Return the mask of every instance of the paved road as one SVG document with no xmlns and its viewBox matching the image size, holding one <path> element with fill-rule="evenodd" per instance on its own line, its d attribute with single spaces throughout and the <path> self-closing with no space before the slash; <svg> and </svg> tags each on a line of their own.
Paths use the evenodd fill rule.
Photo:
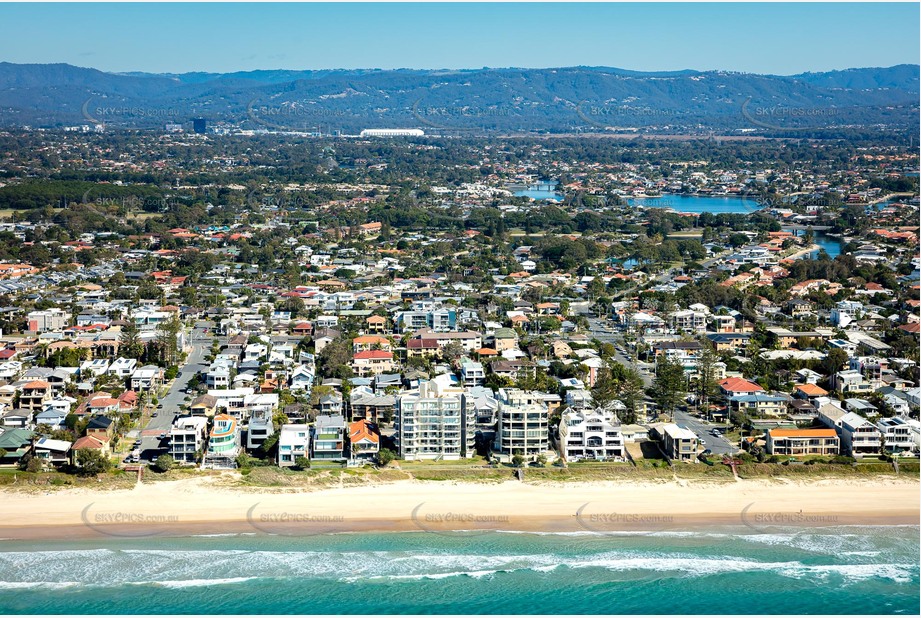
<svg viewBox="0 0 921 618">
<path fill-rule="evenodd" d="M 591 336 L 605 343 L 609 343 L 627 350 L 622 334 L 614 332 L 612 324 L 603 320 L 598 318 L 590 317 L 588 320 L 591 330 Z M 635 361 L 619 350 L 615 350 L 614 360 L 628 367 L 634 367 L 639 373 L 644 383 L 644 388 L 651 387 L 654 377 L 652 369 L 654 365 L 639 361 Z"/>
<path fill-rule="evenodd" d="M 708 448 L 716 455 L 732 454 L 738 450 L 736 447 L 723 437 L 712 436 L 709 432 L 716 426 L 680 410 L 675 410 L 675 423 L 694 432 L 698 437 L 704 441 L 704 448 Z"/>
<path fill-rule="evenodd" d="M 178 376 L 171 385 L 167 394 L 159 400 L 160 408 L 156 409 L 156 416 L 152 417 L 142 433 L 141 442 L 141 461 L 154 462 L 158 456 L 166 452 L 167 440 L 158 436 L 164 433 L 168 433 L 180 409 L 185 403 L 187 385 L 193 376 L 204 368 L 203 362 L 206 351 L 210 349 L 212 338 L 211 334 L 205 335 L 204 331 L 212 325 L 207 322 L 198 322 L 192 330 L 191 337 L 192 350 L 189 354 L 185 365 L 181 367 Z"/>
</svg>

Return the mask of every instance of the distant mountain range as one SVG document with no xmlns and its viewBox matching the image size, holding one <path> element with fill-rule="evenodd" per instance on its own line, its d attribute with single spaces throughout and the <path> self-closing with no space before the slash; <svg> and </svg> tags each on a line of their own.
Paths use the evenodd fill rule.
<svg viewBox="0 0 921 618">
<path fill-rule="evenodd" d="M 862 128 L 917 129 L 919 124 L 919 65 L 905 65 L 783 76 L 711 71 L 640 72 L 601 67 L 576 67 L 551 69 L 250 71 L 223 74 L 209 73 L 161 74 L 134 73 L 118 74 L 63 64 L 0 64 L 0 126 L 57 127 L 100 123 L 111 127 L 156 128 L 171 123 L 190 128 L 192 118 L 206 118 L 211 126 L 225 124 L 242 129 L 295 130 L 353 133 L 365 128 L 420 128 L 428 133 L 463 132 L 590 132 L 637 129 L 649 132 L 678 133 L 713 131 L 770 134 L 808 133 L 820 129 Z"/>
</svg>

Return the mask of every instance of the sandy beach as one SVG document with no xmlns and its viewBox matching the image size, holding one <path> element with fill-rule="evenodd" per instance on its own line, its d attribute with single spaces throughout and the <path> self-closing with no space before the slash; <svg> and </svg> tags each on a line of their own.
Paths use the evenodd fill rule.
<svg viewBox="0 0 921 618">
<path fill-rule="evenodd" d="M 131 490 L 102 491 L 79 489 L 40 493 L 4 492 L 0 538 L 73 538 L 99 535 L 132 536 L 243 533 L 317 534 L 361 530 L 387 531 L 496 529 L 530 531 L 586 531 L 602 533 L 643 530 L 686 529 L 703 526 L 743 525 L 761 532 L 780 525 L 902 525 L 919 523 L 919 484 L 917 479 L 815 479 L 807 481 L 749 480 L 726 483 L 680 481 L 656 483 L 600 482 L 586 483 L 474 483 L 414 481 L 303 491 L 274 491 L 270 488 L 235 489 L 209 478 L 139 484 Z"/>
</svg>

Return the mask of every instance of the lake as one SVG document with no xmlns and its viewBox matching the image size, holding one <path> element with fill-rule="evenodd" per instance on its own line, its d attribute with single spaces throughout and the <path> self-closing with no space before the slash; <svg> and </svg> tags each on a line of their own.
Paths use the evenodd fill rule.
<svg viewBox="0 0 921 618">
<path fill-rule="evenodd" d="M 822 231 L 814 231 L 814 244 L 818 245 L 822 249 L 833 259 L 842 253 L 843 241 L 837 237 L 828 235 Z M 817 259 L 820 250 L 812 252 L 809 256 L 812 259 Z M 794 232 L 797 236 L 801 236 L 805 233 L 804 230 L 798 230 Z M 785 231 L 794 231 L 790 228 L 781 228 Z"/>
<path fill-rule="evenodd" d="M 733 213 L 744 214 L 751 213 L 762 208 L 757 201 L 751 199 L 731 196 L 698 196 L 671 194 L 667 194 L 658 197 L 642 198 L 631 198 L 627 200 L 627 205 L 649 208 L 667 208 L 678 212 L 700 214 L 706 212 L 714 214 Z"/>
<path fill-rule="evenodd" d="M 556 191 L 557 182 L 553 181 L 546 181 L 537 183 L 529 186 L 525 189 L 517 191 L 512 194 L 516 197 L 526 197 L 537 200 L 547 200 L 557 202 L 562 201 L 564 196 Z"/>
</svg>

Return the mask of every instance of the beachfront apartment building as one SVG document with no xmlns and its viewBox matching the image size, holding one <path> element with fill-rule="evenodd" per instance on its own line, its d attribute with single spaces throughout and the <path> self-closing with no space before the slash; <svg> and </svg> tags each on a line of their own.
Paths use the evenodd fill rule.
<svg viewBox="0 0 921 618">
<path fill-rule="evenodd" d="M 241 451 L 241 433 L 237 419 L 227 414 L 216 414 L 213 420 L 213 426 L 209 437 L 208 446 L 203 459 L 202 468 L 219 469 L 232 469 L 236 467 L 236 459 Z"/>
<path fill-rule="evenodd" d="M 548 407 L 543 393 L 532 392 L 514 388 L 499 390 L 497 399 L 498 403 L 498 429 L 495 441 L 496 450 L 508 456 L 519 454 L 529 458 L 548 453 L 549 448 L 549 420 Z"/>
<path fill-rule="evenodd" d="M 474 452 L 474 440 L 475 414 L 465 406 L 463 389 L 454 384 L 449 375 L 441 375 L 432 380 L 420 383 L 418 388 L 397 397 L 394 423 L 395 441 L 401 457 L 408 460 L 456 460 L 472 456 Z"/>
<path fill-rule="evenodd" d="M 806 429 L 790 429 L 776 428 L 768 431 L 765 437 L 766 444 L 765 449 L 769 455 L 782 455 L 793 456 L 816 455 L 831 456 L 838 455 L 840 451 L 840 439 L 834 429 L 828 428 Z"/>
<path fill-rule="evenodd" d="M 169 453 L 178 464 L 195 464 L 199 455 L 202 453 L 207 433 L 207 419 L 203 417 L 193 417 L 189 416 L 177 418 L 170 430 L 169 439 Z"/>
<path fill-rule="evenodd" d="M 279 433 L 278 443 L 277 464 L 281 467 L 291 467 L 295 465 L 298 458 L 303 457 L 308 457 L 310 450 L 310 427 L 305 424 L 283 424 Z"/>
<path fill-rule="evenodd" d="M 582 460 L 604 461 L 609 460 L 621 461 L 625 457 L 624 440 L 619 423 L 615 424 L 615 419 L 613 414 L 599 410 L 570 410 L 563 414 L 559 426 L 560 450 L 564 460 L 568 462 L 576 462 Z"/>
<path fill-rule="evenodd" d="M 655 427 L 658 435 L 665 455 L 670 459 L 676 461 L 694 462 L 696 458 L 698 445 L 698 439 L 695 433 L 685 428 L 680 427 L 672 422 Z"/>
<path fill-rule="evenodd" d="M 672 312 L 667 315 L 667 321 L 670 328 L 677 332 L 694 332 L 703 333 L 706 329 L 707 321 L 710 316 L 707 312 L 686 310 L 682 310 Z"/>
</svg>

